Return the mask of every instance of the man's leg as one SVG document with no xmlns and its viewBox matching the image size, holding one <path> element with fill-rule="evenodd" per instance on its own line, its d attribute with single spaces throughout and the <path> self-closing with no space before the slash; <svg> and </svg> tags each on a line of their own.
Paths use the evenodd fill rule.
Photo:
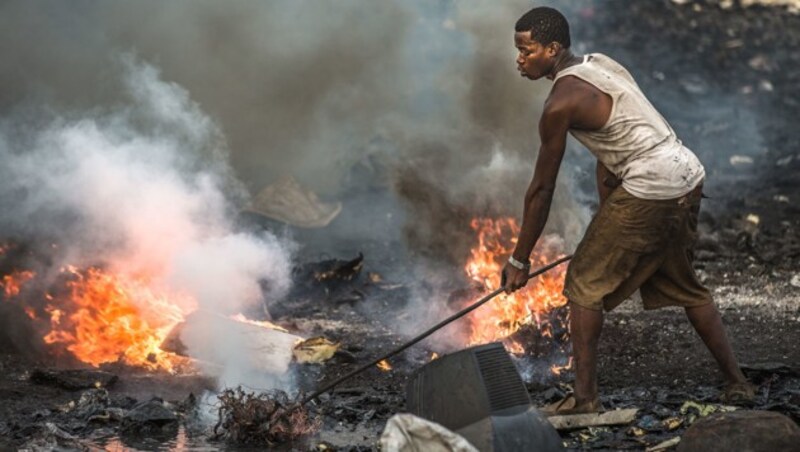
<svg viewBox="0 0 800 452">
<path fill-rule="evenodd" d="M 578 405 L 593 401 L 598 397 L 597 376 L 597 349 L 603 321 L 603 310 L 594 310 L 583 307 L 574 302 L 570 302 L 570 331 L 572 342 L 576 379 L 574 389 L 575 398 Z"/>
<path fill-rule="evenodd" d="M 747 381 L 739 367 L 726 333 L 721 317 L 713 302 L 701 306 L 685 308 L 687 316 L 695 329 L 717 362 L 728 383 L 742 383 Z"/>
</svg>

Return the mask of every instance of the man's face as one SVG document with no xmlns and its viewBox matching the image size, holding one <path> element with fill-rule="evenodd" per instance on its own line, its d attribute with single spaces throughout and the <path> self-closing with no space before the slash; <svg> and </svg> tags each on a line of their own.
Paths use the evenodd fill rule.
<svg viewBox="0 0 800 452">
<path fill-rule="evenodd" d="M 536 80 L 544 76 L 549 76 L 553 68 L 555 61 L 555 52 L 552 46 L 546 46 L 532 39 L 529 31 L 524 32 L 516 32 L 514 36 L 515 46 L 519 52 L 516 60 L 517 68 L 522 76 L 532 80 Z"/>
</svg>

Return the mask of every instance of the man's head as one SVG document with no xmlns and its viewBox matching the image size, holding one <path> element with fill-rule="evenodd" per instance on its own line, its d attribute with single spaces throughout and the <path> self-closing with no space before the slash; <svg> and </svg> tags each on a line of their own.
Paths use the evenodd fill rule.
<svg viewBox="0 0 800 452">
<path fill-rule="evenodd" d="M 515 46 L 519 52 L 517 59 L 518 69 L 522 76 L 535 80 L 545 76 L 550 76 L 559 55 L 571 45 L 568 22 L 562 14 L 553 8 L 545 7 L 537 7 L 524 14 L 517 22 L 515 26 Z"/>
</svg>

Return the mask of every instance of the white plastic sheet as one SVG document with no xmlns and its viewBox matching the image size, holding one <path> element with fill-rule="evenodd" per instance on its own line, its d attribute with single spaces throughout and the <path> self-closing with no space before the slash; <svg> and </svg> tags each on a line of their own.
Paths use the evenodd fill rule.
<svg viewBox="0 0 800 452">
<path fill-rule="evenodd" d="M 479 451 L 461 436 L 436 423 L 421 418 L 411 414 L 404 413 L 394 415 L 389 419 L 380 439 L 381 452 L 477 452 Z"/>
</svg>

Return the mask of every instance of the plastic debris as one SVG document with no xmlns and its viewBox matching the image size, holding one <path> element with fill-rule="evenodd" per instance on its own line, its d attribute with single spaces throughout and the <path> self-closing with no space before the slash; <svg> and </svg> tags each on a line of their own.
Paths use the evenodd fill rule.
<svg viewBox="0 0 800 452">
<path fill-rule="evenodd" d="M 328 204 L 321 202 L 315 193 L 303 187 L 293 177 L 286 177 L 265 188 L 253 198 L 252 204 L 244 211 L 254 213 L 295 226 L 306 228 L 321 228 L 327 226 L 341 211 L 343 205 L 339 202 Z"/>
<path fill-rule="evenodd" d="M 388 421 L 380 439 L 380 450 L 386 452 L 479 452 L 476 448 L 461 436 L 440 425 L 413 415 L 405 413 L 392 416 Z"/>
<path fill-rule="evenodd" d="M 684 423 L 684 419 L 680 417 L 672 417 L 665 419 L 661 422 L 667 430 L 671 431 L 675 430 L 680 427 Z"/>
<path fill-rule="evenodd" d="M 668 449 L 677 445 L 680 443 L 681 438 L 678 436 L 662 442 L 652 447 L 645 449 L 648 452 L 656 452 Z"/>
<path fill-rule="evenodd" d="M 339 342 L 333 342 L 323 337 L 314 337 L 296 344 L 292 351 L 293 355 L 298 363 L 320 363 L 328 360 L 337 352 L 341 345 Z"/>
<path fill-rule="evenodd" d="M 637 437 L 643 436 L 647 433 L 644 429 L 634 426 L 629 428 L 626 432 L 627 435 Z"/>
</svg>

